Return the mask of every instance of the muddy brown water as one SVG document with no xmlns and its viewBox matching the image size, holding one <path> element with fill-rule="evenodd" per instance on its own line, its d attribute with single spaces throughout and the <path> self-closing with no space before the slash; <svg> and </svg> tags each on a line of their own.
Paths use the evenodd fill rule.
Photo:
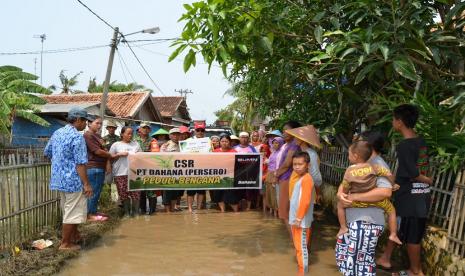
<svg viewBox="0 0 465 276">
<path fill-rule="evenodd" d="M 191 214 L 184 212 L 169 214 L 160 213 L 153 216 L 142 216 L 131 219 L 125 219 L 117 229 L 107 234 L 91 249 L 83 250 L 78 258 L 67 262 L 60 275 L 256 275 L 297 275 L 297 268 L 293 247 L 284 225 L 279 220 L 258 212 L 222 213 L 207 211 Z M 328 222 L 320 215 L 314 224 L 310 257 L 310 275 L 339 275 L 335 266 L 334 250 L 336 226 Z"/>
</svg>

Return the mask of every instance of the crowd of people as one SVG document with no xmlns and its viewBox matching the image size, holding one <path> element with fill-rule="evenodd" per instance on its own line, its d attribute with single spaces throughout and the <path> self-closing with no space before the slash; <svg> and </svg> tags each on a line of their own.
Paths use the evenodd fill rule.
<svg viewBox="0 0 465 276">
<path fill-rule="evenodd" d="M 346 170 L 337 194 L 340 229 L 336 238 L 336 264 L 342 275 L 376 275 L 376 266 L 391 269 L 390 257 L 396 244 L 406 243 L 410 264 L 410 268 L 395 275 L 423 275 L 420 263 L 420 244 L 426 229 L 426 222 L 429 206 L 429 186 L 433 182 L 426 174 L 428 156 L 425 141 L 415 133 L 414 127 L 419 115 L 415 106 L 402 104 L 393 111 L 393 129 L 401 133 L 404 138 L 397 147 L 398 169 L 394 175 L 382 157 L 385 136 L 378 132 L 365 132 L 358 136 L 348 150 L 348 158 L 351 164 Z M 128 155 L 140 152 L 180 152 L 179 141 L 205 138 L 205 123 L 195 123 L 193 136 L 186 125 L 168 130 L 161 129 L 151 132 L 150 124 L 143 122 L 136 128 L 125 126 L 120 129 L 120 136 L 116 135 L 117 125 L 110 121 L 105 125 L 109 134 L 101 138 L 102 119 L 88 114 L 84 109 L 74 108 L 68 113 L 69 124 L 55 132 L 43 152 L 52 159 L 51 189 L 60 191 L 63 214 L 63 235 L 60 250 L 78 250 L 80 237 L 77 226 L 87 221 L 104 222 L 109 216 L 98 211 L 99 198 L 106 178 L 111 178 L 116 185 L 120 204 L 126 216 L 157 213 L 157 198 L 161 195 L 165 212 L 181 211 L 181 200 L 186 191 L 188 212 L 206 208 L 207 191 L 203 190 L 128 191 Z M 261 153 L 263 162 L 262 168 L 263 182 L 262 189 L 235 190 L 231 189 L 209 191 L 210 205 L 222 212 L 229 210 L 236 212 L 258 209 L 277 217 L 285 223 L 295 247 L 299 273 L 308 272 L 309 246 L 312 227 L 314 206 L 322 200 L 322 178 L 318 153 L 321 148 L 320 138 L 314 126 L 310 125 L 303 126 L 294 120 L 284 124 L 282 130 L 242 132 L 237 136 L 226 133 L 210 137 L 213 153 Z M 389 240 L 385 250 L 379 259 L 375 260 L 375 250 L 378 239 L 384 229 L 386 215 L 388 219 Z M 393 194 L 395 199 L 393 205 L 390 199 Z M 80 133 L 88 126 L 84 136 Z"/>
</svg>

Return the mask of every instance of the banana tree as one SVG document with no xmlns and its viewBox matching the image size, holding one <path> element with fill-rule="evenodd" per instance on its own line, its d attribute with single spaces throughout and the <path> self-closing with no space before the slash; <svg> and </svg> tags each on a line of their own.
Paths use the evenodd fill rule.
<svg viewBox="0 0 465 276">
<path fill-rule="evenodd" d="M 11 127 L 15 118 L 19 117 L 44 126 L 48 126 L 50 124 L 39 116 L 33 113 L 38 111 L 37 105 L 45 104 L 45 101 L 37 95 L 44 94 L 50 94 L 51 91 L 33 82 L 38 76 L 25 72 L 20 68 L 13 66 L 0 66 L 0 134 L 7 135 L 11 141 L 12 135 L 12 131 Z"/>
</svg>

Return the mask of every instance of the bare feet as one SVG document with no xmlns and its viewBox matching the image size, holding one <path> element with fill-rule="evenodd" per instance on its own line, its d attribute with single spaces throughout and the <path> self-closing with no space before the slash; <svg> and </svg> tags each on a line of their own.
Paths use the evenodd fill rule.
<svg viewBox="0 0 465 276">
<path fill-rule="evenodd" d="M 346 227 L 341 227 L 338 232 L 336 237 L 342 236 L 344 234 L 348 232 L 348 228 Z"/>
<path fill-rule="evenodd" d="M 376 260 L 376 265 L 380 267 L 382 269 L 387 270 L 391 270 L 392 268 L 392 266 L 389 260 L 386 260 L 382 257 L 380 257 L 380 258 Z"/>
<path fill-rule="evenodd" d="M 402 245 L 402 243 L 396 233 L 394 232 L 395 233 L 391 233 L 389 236 L 389 240 L 390 240 L 399 245 Z"/>
<path fill-rule="evenodd" d="M 62 244 L 61 246 L 60 244 L 59 250 L 74 250 L 72 251 L 80 250 L 81 248 L 81 246 L 76 244 Z"/>
</svg>

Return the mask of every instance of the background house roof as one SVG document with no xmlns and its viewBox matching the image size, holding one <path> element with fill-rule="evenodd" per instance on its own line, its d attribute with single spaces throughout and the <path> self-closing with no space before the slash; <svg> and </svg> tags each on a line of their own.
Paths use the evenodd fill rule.
<svg viewBox="0 0 465 276">
<path fill-rule="evenodd" d="M 172 117 L 176 116 L 176 111 L 178 111 L 182 114 L 183 118 L 181 119 L 185 119 L 190 120 L 190 117 L 185 99 L 184 97 L 174 96 L 167 96 L 163 97 L 152 97 L 152 99 L 155 105 L 160 112 L 160 114 L 164 117 Z"/>
<path fill-rule="evenodd" d="M 131 117 L 135 116 L 150 95 L 150 92 L 137 92 L 112 92 L 108 94 L 107 108 L 117 117 Z M 41 96 L 45 101 L 49 104 L 68 104 L 72 103 L 77 104 L 89 104 L 91 103 L 100 104 L 102 95 L 102 93 L 92 93 L 88 94 L 81 94 L 61 95 L 63 94 Z"/>
</svg>

